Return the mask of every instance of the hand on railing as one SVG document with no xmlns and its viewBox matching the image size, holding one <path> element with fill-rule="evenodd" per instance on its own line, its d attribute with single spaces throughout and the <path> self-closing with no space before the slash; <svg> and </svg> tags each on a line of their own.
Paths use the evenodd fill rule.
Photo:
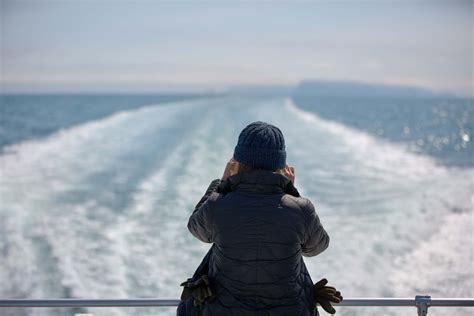
<svg viewBox="0 0 474 316">
<path fill-rule="evenodd" d="M 181 300 L 185 300 L 191 297 L 195 298 L 194 299 L 194 305 L 200 305 L 207 301 L 214 299 L 214 295 L 209 282 L 207 275 L 204 275 L 198 278 L 191 278 L 181 284 L 184 288 L 181 296 Z"/>
<path fill-rule="evenodd" d="M 333 287 L 325 285 L 329 282 L 324 278 L 319 281 L 313 286 L 314 290 L 314 295 L 317 303 L 319 303 L 323 309 L 327 312 L 331 314 L 335 314 L 336 310 L 332 307 L 331 303 L 338 303 L 342 302 L 343 298 L 341 295 L 340 291 L 338 291 Z"/>
</svg>

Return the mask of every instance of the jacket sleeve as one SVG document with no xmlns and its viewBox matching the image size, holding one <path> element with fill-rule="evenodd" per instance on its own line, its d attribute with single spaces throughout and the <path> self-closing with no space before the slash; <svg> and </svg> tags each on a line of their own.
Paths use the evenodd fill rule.
<svg viewBox="0 0 474 316">
<path fill-rule="evenodd" d="M 304 242 L 302 246 L 303 256 L 309 257 L 317 255 L 322 252 L 328 247 L 330 238 L 325 230 L 322 225 L 317 214 L 316 214 L 314 206 L 309 199 L 306 199 L 307 203 L 304 210 L 306 217 L 306 227 L 305 236 Z"/>
<path fill-rule="evenodd" d="M 190 217 L 187 225 L 188 229 L 195 237 L 204 242 L 208 243 L 212 243 L 212 235 L 210 227 L 211 226 L 210 219 L 210 207 L 209 198 L 219 185 L 221 181 L 220 179 L 216 179 L 211 182 L 204 195 L 196 205 L 192 215 Z"/>
</svg>

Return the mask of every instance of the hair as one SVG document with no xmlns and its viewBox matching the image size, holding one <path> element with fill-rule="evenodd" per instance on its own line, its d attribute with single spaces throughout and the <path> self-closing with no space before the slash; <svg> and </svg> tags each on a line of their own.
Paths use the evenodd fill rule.
<svg viewBox="0 0 474 316">
<path fill-rule="evenodd" d="M 246 172 L 248 171 L 260 169 L 262 168 L 256 168 L 252 166 L 239 162 L 238 161 L 237 166 L 236 173 Z M 274 172 L 278 172 L 283 174 L 283 169 L 276 169 L 278 170 L 273 170 Z"/>
<path fill-rule="evenodd" d="M 249 171 L 254 170 L 259 168 L 257 168 L 253 167 L 249 165 L 238 162 L 237 167 L 236 173 L 246 172 Z"/>
</svg>

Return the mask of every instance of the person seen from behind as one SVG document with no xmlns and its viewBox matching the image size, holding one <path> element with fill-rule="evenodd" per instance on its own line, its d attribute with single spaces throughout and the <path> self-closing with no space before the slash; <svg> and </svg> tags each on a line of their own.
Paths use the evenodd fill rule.
<svg viewBox="0 0 474 316">
<path fill-rule="evenodd" d="M 295 168 L 286 164 L 285 142 L 281 130 L 273 125 L 259 121 L 250 124 L 240 133 L 233 157 L 227 164 L 221 179 L 213 180 L 189 219 L 188 229 L 195 237 L 204 242 L 213 244 L 192 278 L 181 284 L 184 288 L 176 315 L 234 315 L 238 316 L 255 315 L 292 315 L 313 316 L 318 315 L 317 302 L 329 313 L 336 313 L 330 303 L 340 303 L 343 297 L 335 288 L 326 286 L 327 280 L 323 279 L 314 285 L 303 260 L 303 256 L 310 257 L 318 255 L 329 246 L 329 237 L 320 221 L 310 200 L 301 196 L 295 186 Z"/>
</svg>

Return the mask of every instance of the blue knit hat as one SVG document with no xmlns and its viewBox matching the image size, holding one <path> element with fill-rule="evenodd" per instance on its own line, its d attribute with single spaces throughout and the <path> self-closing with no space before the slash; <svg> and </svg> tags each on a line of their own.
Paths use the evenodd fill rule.
<svg viewBox="0 0 474 316">
<path fill-rule="evenodd" d="M 250 166 L 256 168 L 271 170 L 276 170 L 285 167 L 286 163 L 286 158 L 285 143 L 283 135 L 280 129 L 268 123 L 258 121 L 250 124 L 243 129 L 239 136 L 238 143 L 235 148 L 234 153 L 234 159 L 242 163 Z"/>
</svg>

